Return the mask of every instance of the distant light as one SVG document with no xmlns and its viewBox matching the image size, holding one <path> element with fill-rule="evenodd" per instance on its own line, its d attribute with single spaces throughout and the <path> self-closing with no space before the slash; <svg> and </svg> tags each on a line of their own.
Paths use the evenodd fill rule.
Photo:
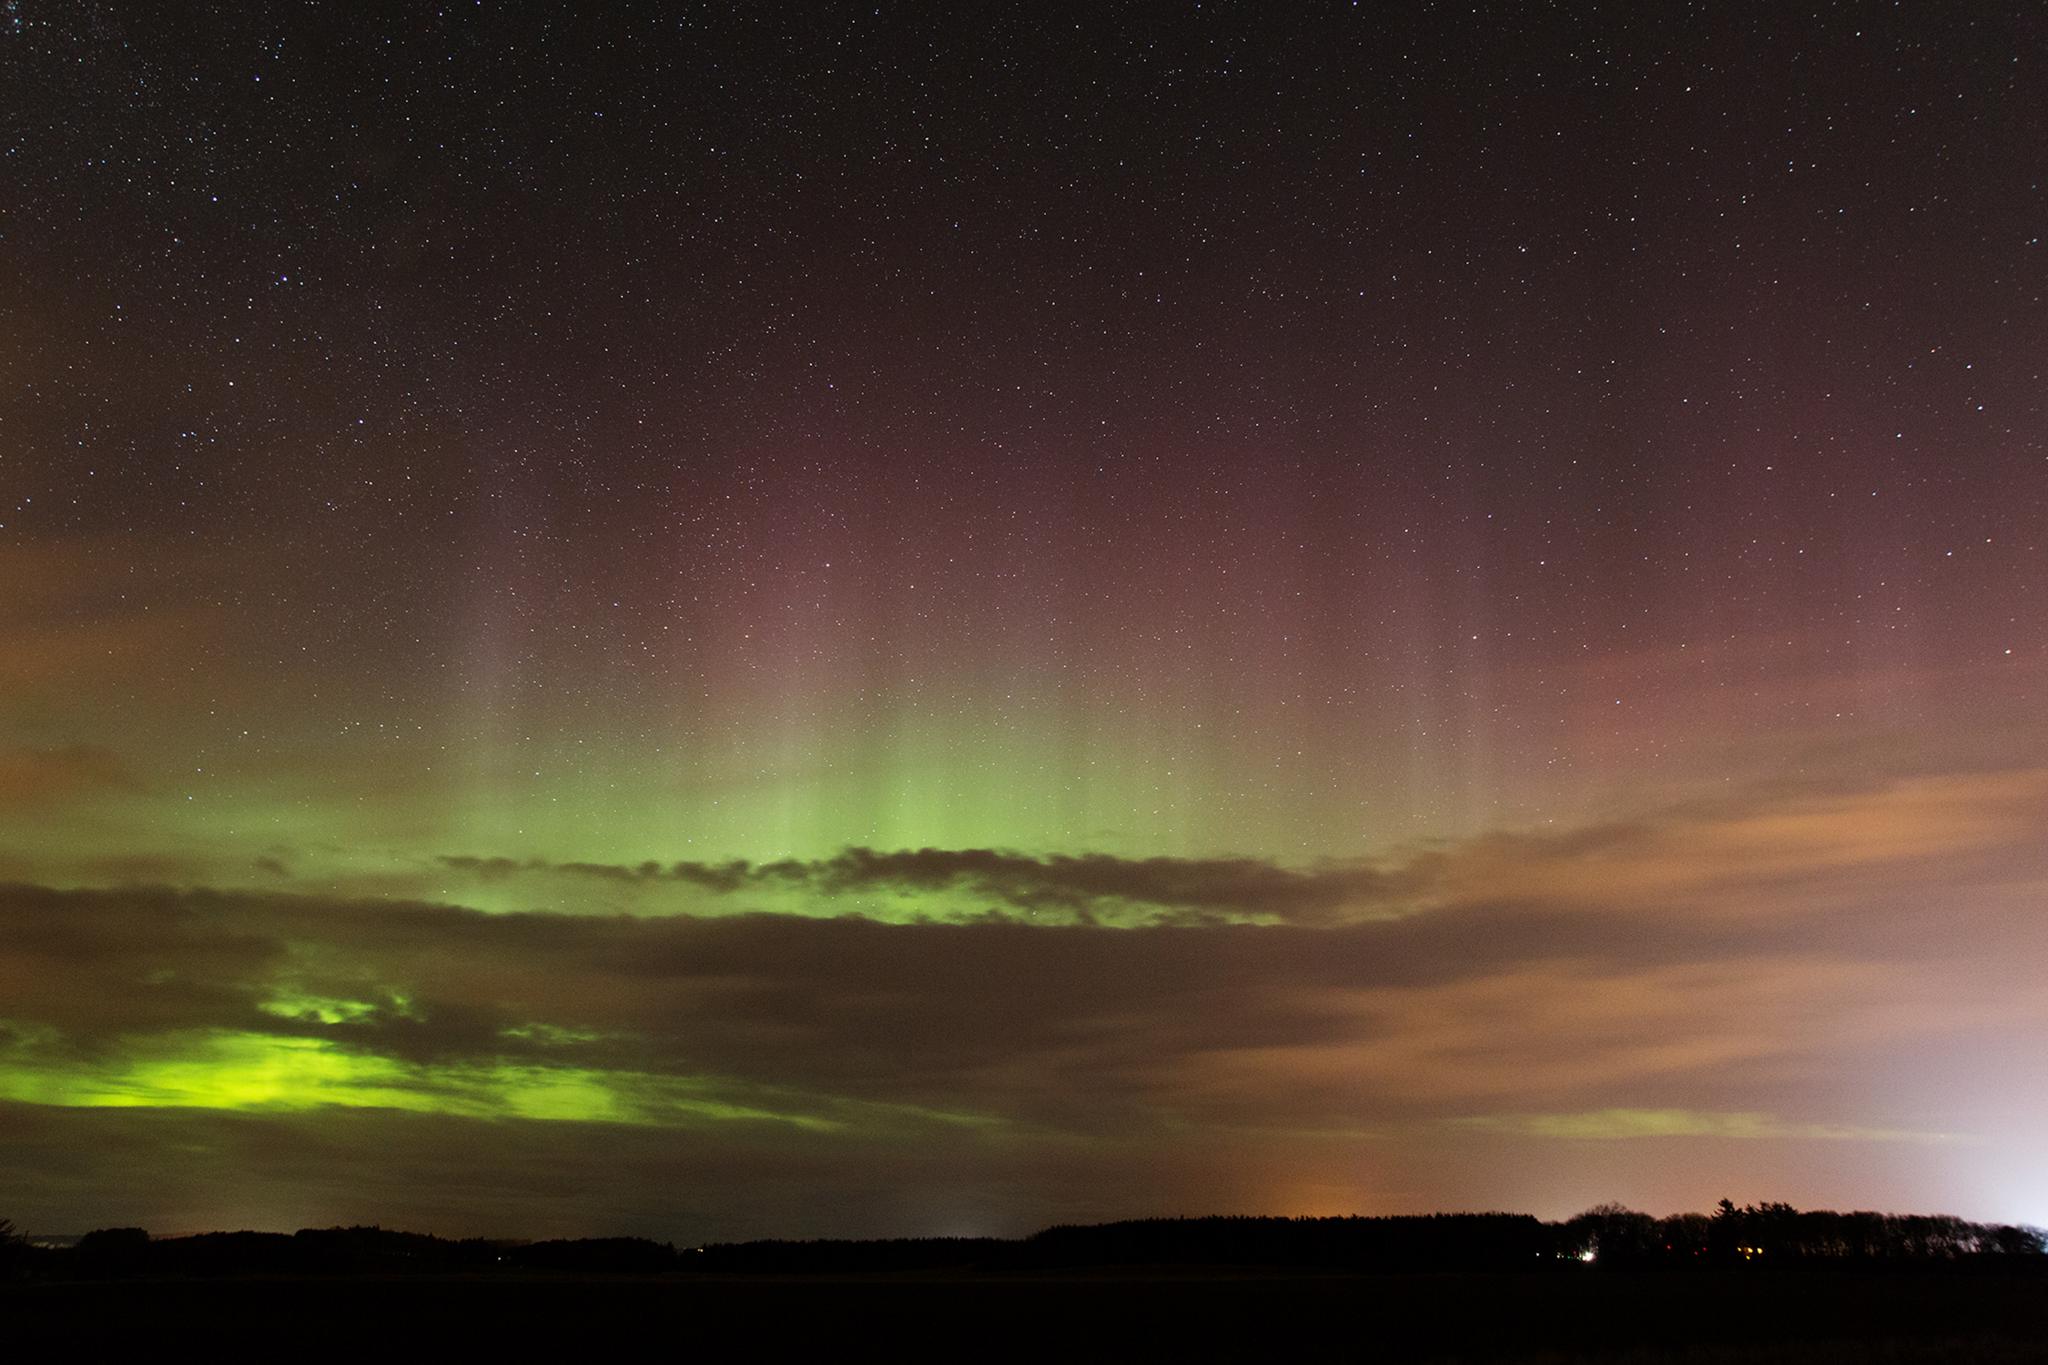
<svg viewBox="0 0 2048 1365">
<path fill-rule="evenodd" d="M 1582 1262 L 1589 1263 L 1593 1262 L 1596 1258 L 1596 1251 L 1589 1249 L 1579 1254 L 1579 1258 Z"/>
</svg>

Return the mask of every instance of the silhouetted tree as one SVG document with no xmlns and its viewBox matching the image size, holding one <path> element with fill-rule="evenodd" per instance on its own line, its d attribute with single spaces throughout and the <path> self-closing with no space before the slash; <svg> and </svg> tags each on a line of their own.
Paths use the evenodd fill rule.
<svg viewBox="0 0 2048 1365">
<path fill-rule="evenodd" d="M 1670 1216 L 1658 1223 L 1657 1230 L 1663 1256 L 1675 1263 L 1689 1264 L 1707 1257 L 1710 1245 L 1711 1221 L 1705 1214 L 1683 1213 Z"/>
<path fill-rule="evenodd" d="M 144 1269 L 150 1247 L 150 1236 L 146 1230 L 134 1227 L 98 1229 L 87 1233 L 76 1244 L 74 1255 L 80 1273 L 91 1278 L 127 1276 L 139 1273 Z"/>
<path fill-rule="evenodd" d="M 12 1220 L 0 1218 L 0 1280 L 19 1278 L 27 1272 L 30 1249 L 26 1239 L 18 1233 Z"/>
<path fill-rule="evenodd" d="M 1591 1208 L 1570 1221 L 1567 1226 L 1571 1240 L 1594 1255 L 1596 1264 L 1611 1266 L 1641 1265 L 1651 1260 L 1661 1252 L 1657 1221 L 1649 1215 L 1631 1210 L 1619 1204 L 1607 1203 Z"/>
<path fill-rule="evenodd" d="M 2041 1255 L 2048 1251 L 2048 1234 L 2039 1228 L 2019 1226 L 1999 1226 L 1991 1230 L 1990 1245 L 1984 1249 L 2006 1255 Z"/>
</svg>

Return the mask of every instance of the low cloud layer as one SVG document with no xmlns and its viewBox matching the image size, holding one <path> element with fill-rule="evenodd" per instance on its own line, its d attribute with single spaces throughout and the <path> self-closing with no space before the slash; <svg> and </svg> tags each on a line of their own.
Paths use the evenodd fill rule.
<svg viewBox="0 0 2048 1365">
<path fill-rule="evenodd" d="M 2048 827 L 2048 771 L 2026 769 L 1926 776 L 1864 787 L 1773 788 L 1676 807 L 1652 816 L 1554 833 L 1504 833 L 1423 848 L 1390 859 L 1293 867 L 1268 859 L 1040 855 L 989 849 L 879 851 L 855 846 L 826 859 L 618 864 L 454 855 L 438 860 L 447 873 L 497 887 L 544 881 L 581 885 L 606 909 L 774 904 L 813 913 L 908 913 L 947 918 L 996 913 L 1083 924 L 1251 923 L 1332 926 L 1505 900 L 1582 910 L 1604 905 L 1634 916 L 1663 905 L 1731 919 L 1840 900 L 1939 864 L 1973 875 L 1979 863 L 2044 876 L 2039 834 Z"/>
<path fill-rule="evenodd" d="M 1153 916 L 1263 919 L 1284 922 L 1324 922 L 1361 907 L 1392 903 L 1400 890 L 1396 880 L 1368 865 L 1296 870 L 1258 859 L 1127 858 L 1101 854 L 1035 856 L 989 849 L 879 851 L 855 846 L 829 859 L 621 865 L 449 856 L 440 860 L 447 868 L 493 881 L 530 873 L 549 873 L 616 883 L 673 883 L 726 897 L 746 892 L 799 893 L 831 898 L 881 893 L 902 896 L 952 894 L 1036 916 L 1042 912 L 1089 922 L 1122 906 Z"/>
<path fill-rule="evenodd" d="M 140 1107 L 126 1132 L 178 1125 L 261 1147 L 280 1190 L 310 1157 L 281 1138 L 321 1115 L 322 1190 L 345 1191 L 349 1169 L 397 1180 L 377 1145 L 398 1132 L 437 1162 L 467 1143 L 481 1194 L 416 1190 L 413 1203 L 453 1230 L 485 1224 L 492 1201 L 540 1199 L 562 1231 L 631 1225 L 604 1199 L 541 1198 L 609 1152 L 769 1190 L 798 1179 L 841 1191 L 892 1185 L 900 1210 L 917 1205 L 906 1150 L 942 1153 L 964 1207 L 1002 1207 L 1011 1220 L 1233 1206 L 1313 1212 L 1504 1203 L 1557 1214 L 1604 1197 L 1693 1206 L 1727 1193 L 1856 1205 L 1882 1179 L 1968 1214 L 2039 1218 L 2048 1191 L 2005 1179 L 2048 1091 L 2044 850 L 2031 840 L 2040 776 L 1991 772 L 1857 791 L 1778 793 L 1621 827 L 1425 850 L 1394 868 L 1289 870 L 1248 861 L 1031 857 L 974 850 L 847 854 L 818 862 L 623 869 L 457 862 L 473 877 L 694 888 L 731 908 L 727 914 L 489 914 L 446 904 L 270 892 L 0 887 L 0 1120 L 27 1134 L 87 1134 Z M 859 914 L 745 914 L 751 899 L 776 890 L 817 899 L 952 893 L 1011 912 L 888 922 Z M 858 1230 L 830 1208 L 779 1225 L 669 1202 L 663 1215 L 724 1233 Z M 84 1158 L 51 1137 L 37 1161 L 119 1165 L 118 1149 Z M 1185 912 L 1101 928 L 1104 912 L 1135 904 Z M 1625 1153 L 1678 1143 L 1687 1160 L 1638 1164 Z M 38 1224 L 87 1205 L 52 1192 Z M 1227 1188 L 1202 1186 L 1203 1162 L 1235 1171 Z M 155 1155 L 203 1184 L 198 1156 Z M 1046 904 L 1075 912 L 1051 924 L 1020 913 Z M 949 1229 L 934 1213 L 887 1227 Z"/>
</svg>

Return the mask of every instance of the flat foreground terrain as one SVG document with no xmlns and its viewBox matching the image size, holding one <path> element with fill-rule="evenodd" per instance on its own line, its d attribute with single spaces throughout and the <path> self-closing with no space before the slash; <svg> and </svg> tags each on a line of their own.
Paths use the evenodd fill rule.
<svg viewBox="0 0 2048 1365">
<path fill-rule="evenodd" d="M 662 1351 L 684 1357 L 743 1350 L 754 1359 L 878 1350 L 887 1358 L 1250 1358 L 1279 1349 L 1290 1359 L 1763 1362 L 2048 1362 L 2048 1276 L 2021 1274 L 1745 1272 L 1351 1276 L 1114 1273 L 1026 1276 L 461 1278 L 162 1280 L 5 1286 L 0 1292 L 8 1345 L 88 1347 L 122 1342 L 304 1353 L 457 1348 Z"/>
</svg>

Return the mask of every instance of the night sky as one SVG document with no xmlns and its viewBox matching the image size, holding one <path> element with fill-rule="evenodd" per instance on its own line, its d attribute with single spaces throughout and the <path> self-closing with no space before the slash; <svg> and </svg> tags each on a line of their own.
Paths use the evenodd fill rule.
<svg viewBox="0 0 2048 1365">
<path fill-rule="evenodd" d="M 1721 1196 L 2048 1223 L 2048 244 L 2048 15 L 2034 5 L 737 5 L 153 6 L 0 0 L 0 1136 L 7 1216 L 33 1232 L 383 1223 L 445 1233 L 707 1237 L 1004 1233 L 1129 1215 L 1708 1208 Z"/>
</svg>

